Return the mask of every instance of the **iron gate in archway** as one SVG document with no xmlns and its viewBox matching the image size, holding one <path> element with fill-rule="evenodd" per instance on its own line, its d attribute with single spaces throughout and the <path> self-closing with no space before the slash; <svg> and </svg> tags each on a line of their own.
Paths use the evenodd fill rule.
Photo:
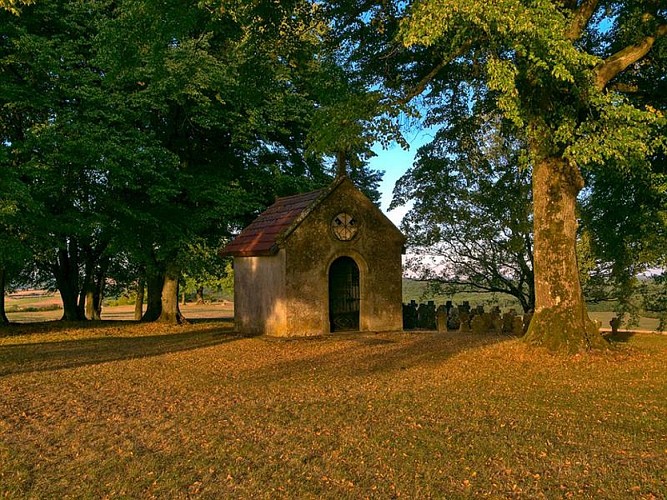
<svg viewBox="0 0 667 500">
<path fill-rule="evenodd" d="M 355 331 L 359 329 L 360 304 L 360 288 L 359 269 L 355 261 L 349 257 L 341 257 L 332 262 L 329 272 L 329 305 L 330 331 Z"/>
</svg>

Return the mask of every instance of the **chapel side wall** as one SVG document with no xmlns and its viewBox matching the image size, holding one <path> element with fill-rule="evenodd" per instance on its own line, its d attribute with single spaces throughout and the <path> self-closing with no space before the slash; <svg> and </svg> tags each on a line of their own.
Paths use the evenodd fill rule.
<svg viewBox="0 0 667 500">
<path fill-rule="evenodd" d="M 350 183 L 343 183 L 308 216 L 292 233 L 286 243 L 286 286 L 288 335 L 318 335 L 330 332 L 329 321 L 328 271 L 331 264 L 337 257 L 350 256 L 356 261 L 360 271 L 361 300 L 360 307 L 360 331 L 402 331 L 402 266 L 401 257 L 404 238 L 375 206 Z M 342 211 L 351 213 L 361 222 L 357 237 L 351 241 L 338 241 L 330 230 L 331 219 Z"/>
<path fill-rule="evenodd" d="M 249 335 L 285 335 L 287 320 L 285 297 L 285 253 L 282 249 L 275 256 L 242 257 L 234 257 L 234 284 L 235 328 L 238 332 Z"/>
<path fill-rule="evenodd" d="M 402 244 L 390 249 L 385 246 L 378 247 L 368 259 L 373 263 L 369 265 L 369 275 L 366 285 L 366 289 L 362 291 L 362 295 L 365 299 L 365 313 L 361 317 L 362 329 L 369 331 L 401 331 L 403 327 L 402 308 L 402 263 L 401 254 Z M 375 269 L 379 266 L 381 267 L 380 273 Z"/>
<path fill-rule="evenodd" d="M 322 263 L 322 253 L 328 245 L 318 230 L 311 227 L 310 219 L 302 224 L 291 236 L 286 245 L 286 277 L 287 319 L 288 328 L 286 334 L 290 336 L 312 336 L 321 335 L 329 332 L 328 319 L 328 277 Z M 327 314 L 322 314 L 325 309 Z"/>
</svg>

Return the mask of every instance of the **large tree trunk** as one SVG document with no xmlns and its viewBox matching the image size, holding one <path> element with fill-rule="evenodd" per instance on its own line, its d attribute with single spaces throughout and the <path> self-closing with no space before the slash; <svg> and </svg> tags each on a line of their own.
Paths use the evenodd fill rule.
<svg viewBox="0 0 667 500">
<path fill-rule="evenodd" d="M 4 268 L 0 268 L 0 326 L 3 326 L 9 324 L 9 320 L 6 315 L 5 304 L 5 295 L 6 277 L 6 273 Z"/>
<path fill-rule="evenodd" d="M 56 262 L 52 269 L 63 304 L 63 315 L 61 319 L 67 321 L 76 321 L 85 320 L 85 315 L 80 315 L 81 311 L 78 306 L 79 287 L 78 249 L 76 241 L 70 240 L 66 247 L 59 249 Z"/>
<path fill-rule="evenodd" d="M 66 321 L 80 321 L 85 319 L 85 317 L 80 316 L 80 310 L 78 306 L 78 287 L 76 287 L 68 280 L 64 280 L 58 284 L 58 288 L 63 305 L 63 315 L 61 320 Z"/>
<path fill-rule="evenodd" d="M 174 263 L 168 263 L 165 274 L 161 299 L 162 311 L 158 321 L 171 324 L 180 324 L 185 321 L 179 309 L 178 292 L 178 284 L 180 276 L 180 267 Z"/>
<path fill-rule="evenodd" d="M 204 287 L 202 286 L 198 286 L 196 292 L 196 304 L 204 304 Z"/>
<path fill-rule="evenodd" d="M 142 319 L 143 311 L 144 296 L 145 284 L 143 278 L 139 278 L 137 282 L 135 304 L 134 315 L 134 319 L 138 321 Z"/>
<path fill-rule="evenodd" d="M 151 271 L 147 273 L 147 308 L 141 320 L 144 321 L 155 321 L 160 317 L 162 310 L 162 301 L 161 297 L 164 280 L 164 273 L 157 271 Z"/>
<path fill-rule="evenodd" d="M 536 164 L 533 171 L 534 244 L 535 312 L 525 338 L 529 343 L 544 346 L 552 350 L 573 352 L 604 347 L 608 344 L 588 316 L 580 284 L 576 251 L 576 198 L 583 185 L 583 181 L 577 168 L 560 158 L 547 158 Z"/>
</svg>

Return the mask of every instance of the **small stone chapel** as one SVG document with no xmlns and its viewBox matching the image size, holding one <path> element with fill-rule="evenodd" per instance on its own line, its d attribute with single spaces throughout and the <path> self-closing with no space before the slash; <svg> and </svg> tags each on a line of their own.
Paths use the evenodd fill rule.
<svg viewBox="0 0 667 500">
<path fill-rule="evenodd" d="M 219 253 L 234 257 L 234 285 L 235 327 L 238 332 L 251 335 L 294 336 L 311 336 L 343 331 L 397 331 L 402 329 L 402 256 L 405 238 L 389 219 L 344 175 L 340 175 L 329 187 L 315 191 L 277 199 L 275 203 L 260 215 Z"/>
</svg>

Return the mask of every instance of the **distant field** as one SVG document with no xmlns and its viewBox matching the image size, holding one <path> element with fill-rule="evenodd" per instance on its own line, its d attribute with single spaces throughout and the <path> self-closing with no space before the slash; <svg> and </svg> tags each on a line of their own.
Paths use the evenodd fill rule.
<svg viewBox="0 0 667 500">
<path fill-rule="evenodd" d="M 11 322 L 26 323 L 57 320 L 62 316 L 61 302 L 58 294 L 54 292 L 36 291 L 25 291 L 8 295 L 6 300 L 7 315 Z M 488 308 L 494 305 L 498 305 L 504 310 L 513 308 L 518 312 L 522 312 L 518 302 L 509 297 L 492 294 L 456 294 L 452 296 L 424 297 L 425 283 L 411 280 L 404 280 L 404 303 L 415 299 L 418 303 L 427 300 L 435 300 L 437 304 L 444 303 L 448 300 L 452 300 L 455 304 L 460 304 L 467 300 L 473 306 L 480 304 Z M 181 307 L 185 318 L 202 319 L 229 318 L 233 316 L 233 305 L 229 300 L 200 305 L 190 302 Z M 134 307 L 130 305 L 104 306 L 102 313 L 102 320 L 133 320 Z M 628 325 L 626 321 L 621 328 L 625 329 L 643 331 L 655 331 L 659 323 L 658 319 L 641 317 L 638 325 Z M 609 321 L 616 315 L 612 312 L 603 312 L 593 311 L 589 313 L 592 319 L 600 321 L 604 330 L 609 329 Z"/>
<path fill-rule="evenodd" d="M 11 294 L 6 298 L 7 315 L 10 321 L 18 323 L 27 323 L 58 320 L 62 317 L 61 299 L 57 293 L 41 291 L 30 291 Z M 181 306 L 182 311 L 186 318 L 197 319 L 212 319 L 233 317 L 233 304 L 228 301 L 223 301 L 204 304 L 187 303 Z M 106 306 L 102 308 L 102 320 L 132 320 L 134 316 L 134 306 L 130 305 Z"/>
<path fill-rule="evenodd" d="M 667 492 L 667 336 L 644 334 L 618 336 L 613 353 L 559 357 L 527 346 L 516 339 L 493 335 L 414 333 L 380 334 L 342 334 L 316 339 L 241 338 L 231 334 L 231 320 L 197 321 L 183 327 L 113 321 L 64 325 L 56 322 L 0 328 L 0 498 L 17 498 L 593 498 L 664 499 Z"/>
</svg>

